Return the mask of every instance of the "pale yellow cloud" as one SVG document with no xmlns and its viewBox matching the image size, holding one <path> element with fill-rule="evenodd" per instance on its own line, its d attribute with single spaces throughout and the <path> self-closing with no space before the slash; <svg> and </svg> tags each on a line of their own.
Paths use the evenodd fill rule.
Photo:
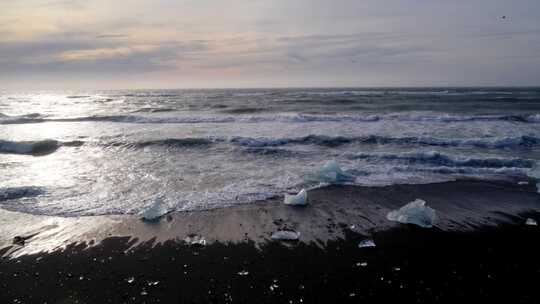
<svg viewBox="0 0 540 304">
<path fill-rule="evenodd" d="M 55 58 L 61 61 L 77 61 L 96 60 L 114 58 L 127 56 L 135 54 L 145 53 L 150 52 L 157 49 L 159 47 L 155 45 L 138 45 L 134 46 L 126 47 L 104 48 L 88 49 L 68 51 L 58 54 Z"/>
</svg>

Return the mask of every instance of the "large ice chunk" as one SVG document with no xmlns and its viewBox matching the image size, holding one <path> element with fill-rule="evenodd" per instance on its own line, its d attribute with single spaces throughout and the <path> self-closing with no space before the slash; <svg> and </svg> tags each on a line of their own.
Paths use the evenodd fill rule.
<svg viewBox="0 0 540 304">
<path fill-rule="evenodd" d="M 527 218 L 525 224 L 529 226 L 536 226 L 538 225 L 536 221 L 537 220 L 535 220 L 531 218 Z"/>
<path fill-rule="evenodd" d="M 359 248 L 365 248 L 376 247 L 376 245 L 373 239 L 368 239 L 361 241 L 358 245 Z"/>
<path fill-rule="evenodd" d="M 354 181 L 355 177 L 343 171 L 335 160 L 329 160 L 323 167 L 316 171 L 308 177 L 309 180 L 314 181 L 325 183 L 336 184 Z"/>
<path fill-rule="evenodd" d="M 420 199 L 416 199 L 416 200 L 407 204 L 399 209 L 391 211 L 387 215 L 387 220 L 403 223 L 414 224 L 426 228 L 430 228 L 437 222 L 438 218 L 435 210 L 427 206 L 425 201 Z"/>
<path fill-rule="evenodd" d="M 161 198 L 156 198 L 152 204 L 145 209 L 138 213 L 142 220 L 150 221 L 153 221 L 157 220 L 168 212 L 168 207 L 164 200 Z"/>
<path fill-rule="evenodd" d="M 275 240 L 290 241 L 295 241 L 299 239 L 300 235 L 300 233 L 295 231 L 285 230 L 280 230 L 275 232 L 271 235 L 271 239 Z"/>
<path fill-rule="evenodd" d="M 289 205 L 293 205 L 302 206 L 307 205 L 307 193 L 305 189 L 302 189 L 299 193 L 295 195 L 291 195 L 285 194 L 284 203 L 284 204 Z"/>
</svg>

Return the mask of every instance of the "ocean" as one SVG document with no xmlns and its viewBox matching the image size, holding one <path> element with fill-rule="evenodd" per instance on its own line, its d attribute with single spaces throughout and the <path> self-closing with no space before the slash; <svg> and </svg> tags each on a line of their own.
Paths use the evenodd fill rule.
<svg viewBox="0 0 540 304">
<path fill-rule="evenodd" d="M 138 213 L 158 199 L 163 200 L 170 211 L 192 211 L 247 204 L 307 188 L 320 187 L 326 185 L 313 178 L 314 173 L 332 159 L 352 178 L 344 183 L 355 185 L 423 184 L 467 178 L 524 181 L 535 169 L 540 157 L 540 88 L 350 88 L 300 89 L 244 89 L 0 92 L 0 208 L 32 214 L 74 216 Z"/>
</svg>

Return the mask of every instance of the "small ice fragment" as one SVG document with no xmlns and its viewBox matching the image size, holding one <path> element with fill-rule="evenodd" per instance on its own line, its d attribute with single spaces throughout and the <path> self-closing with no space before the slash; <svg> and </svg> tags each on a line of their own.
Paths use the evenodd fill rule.
<svg viewBox="0 0 540 304">
<path fill-rule="evenodd" d="M 424 228 L 431 228 L 437 222 L 438 218 L 435 210 L 429 207 L 425 206 L 426 202 L 420 199 L 416 199 L 416 200 L 405 205 L 399 209 L 391 211 L 387 215 L 388 220 L 407 224 L 414 224 Z"/>
<path fill-rule="evenodd" d="M 528 172 L 527 175 L 532 178 L 539 179 L 540 179 L 540 162 L 536 162 L 533 166 Z"/>
<path fill-rule="evenodd" d="M 146 285 L 151 286 L 155 286 L 159 284 L 159 281 L 151 281 Z"/>
<path fill-rule="evenodd" d="M 536 185 L 537 189 L 537 192 L 540 193 L 540 162 L 536 162 L 534 166 L 531 168 L 527 174 L 530 177 L 536 179 L 537 183 Z"/>
<path fill-rule="evenodd" d="M 130 278 L 126 279 L 127 283 L 131 284 L 132 283 L 136 280 L 135 279 L 134 277 L 128 277 Z"/>
<path fill-rule="evenodd" d="M 521 181 L 517 183 L 519 184 L 517 185 L 527 185 L 530 183 L 526 181 Z"/>
<path fill-rule="evenodd" d="M 337 184 L 346 182 L 350 182 L 355 180 L 354 176 L 344 172 L 339 166 L 335 159 L 327 162 L 324 166 L 315 172 L 309 178 L 310 180 L 320 182 L 333 184 Z"/>
<path fill-rule="evenodd" d="M 357 265 L 355 266 L 361 267 L 365 267 L 369 264 L 366 262 L 359 262 L 355 264 Z"/>
<path fill-rule="evenodd" d="M 157 198 L 149 207 L 139 212 L 139 216 L 140 216 L 142 220 L 151 221 L 157 220 L 158 219 L 162 216 L 169 212 L 166 204 L 162 198 Z"/>
<path fill-rule="evenodd" d="M 197 235 L 188 235 L 184 240 L 187 244 L 192 245 L 206 246 L 206 241 L 204 237 Z M 186 266 L 185 264 L 184 267 Z"/>
<path fill-rule="evenodd" d="M 249 272 L 244 270 L 237 273 L 237 274 L 241 276 L 245 276 L 249 274 Z"/>
<path fill-rule="evenodd" d="M 291 195 L 285 194 L 284 203 L 284 204 L 289 205 L 307 205 L 307 193 L 305 189 L 302 189 L 299 193 L 295 195 Z"/>
<path fill-rule="evenodd" d="M 527 218 L 527 221 L 526 219 L 525 225 L 533 226 L 537 226 L 538 225 L 536 220 L 535 220 L 531 218 Z"/>
<path fill-rule="evenodd" d="M 376 246 L 375 242 L 371 239 L 367 239 L 362 241 L 361 241 L 358 246 L 359 248 L 363 248 L 376 247 Z"/>
<path fill-rule="evenodd" d="M 280 230 L 275 232 L 271 235 L 271 239 L 276 240 L 291 241 L 295 241 L 299 239 L 300 235 L 300 233 L 298 232 L 286 230 Z"/>
</svg>

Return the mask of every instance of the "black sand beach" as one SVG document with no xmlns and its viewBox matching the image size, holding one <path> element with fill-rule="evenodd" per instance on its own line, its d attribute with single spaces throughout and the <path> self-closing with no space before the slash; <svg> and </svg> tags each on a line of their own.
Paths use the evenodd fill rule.
<svg viewBox="0 0 540 304">
<path fill-rule="evenodd" d="M 0 0 L 0 304 L 203 303 L 289 304 L 320 303 L 363 303 L 540 304 L 540 24 L 540 0 L 510 1 L 277 1 L 204 1 Z"/>
<path fill-rule="evenodd" d="M 517 303 L 539 303 L 540 297 L 536 289 L 540 267 L 539 228 L 523 224 L 526 218 L 540 219 L 540 196 L 533 185 L 468 180 L 428 185 L 401 185 L 373 188 L 365 187 L 335 186 L 309 191 L 309 206 L 296 208 L 282 205 L 280 198 L 255 204 L 193 213 L 176 213 L 165 217 L 158 223 L 143 223 L 131 217 L 117 219 L 106 231 L 97 227 L 93 233 L 86 230 L 83 237 L 71 229 L 73 239 L 63 238 L 61 244 L 55 243 L 55 235 L 39 238 L 51 228 L 34 231 L 35 235 L 20 234 L 23 238 L 30 236 L 23 244 L 2 244 L 0 267 L 0 303 L 305 303 L 360 302 L 451 303 L 458 301 L 491 301 Z M 388 222 L 385 218 L 387 211 L 399 207 L 416 198 L 422 198 L 439 213 L 441 223 L 430 229 Z M 299 242 L 271 241 L 270 234 L 278 229 L 293 229 L 301 233 Z M 209 242 L 204 246 L 187 244 L 182 240 L 191 233 L 202 236 Z M 373 248 L 358 248 L 359 241 L 372 237 L 377 246 Z M 34 245 L 49 252 L 25 252 L 25 249 Z M 91 218 L 75 224 L 81 227 L 92 222 Z"/>
</svg>

